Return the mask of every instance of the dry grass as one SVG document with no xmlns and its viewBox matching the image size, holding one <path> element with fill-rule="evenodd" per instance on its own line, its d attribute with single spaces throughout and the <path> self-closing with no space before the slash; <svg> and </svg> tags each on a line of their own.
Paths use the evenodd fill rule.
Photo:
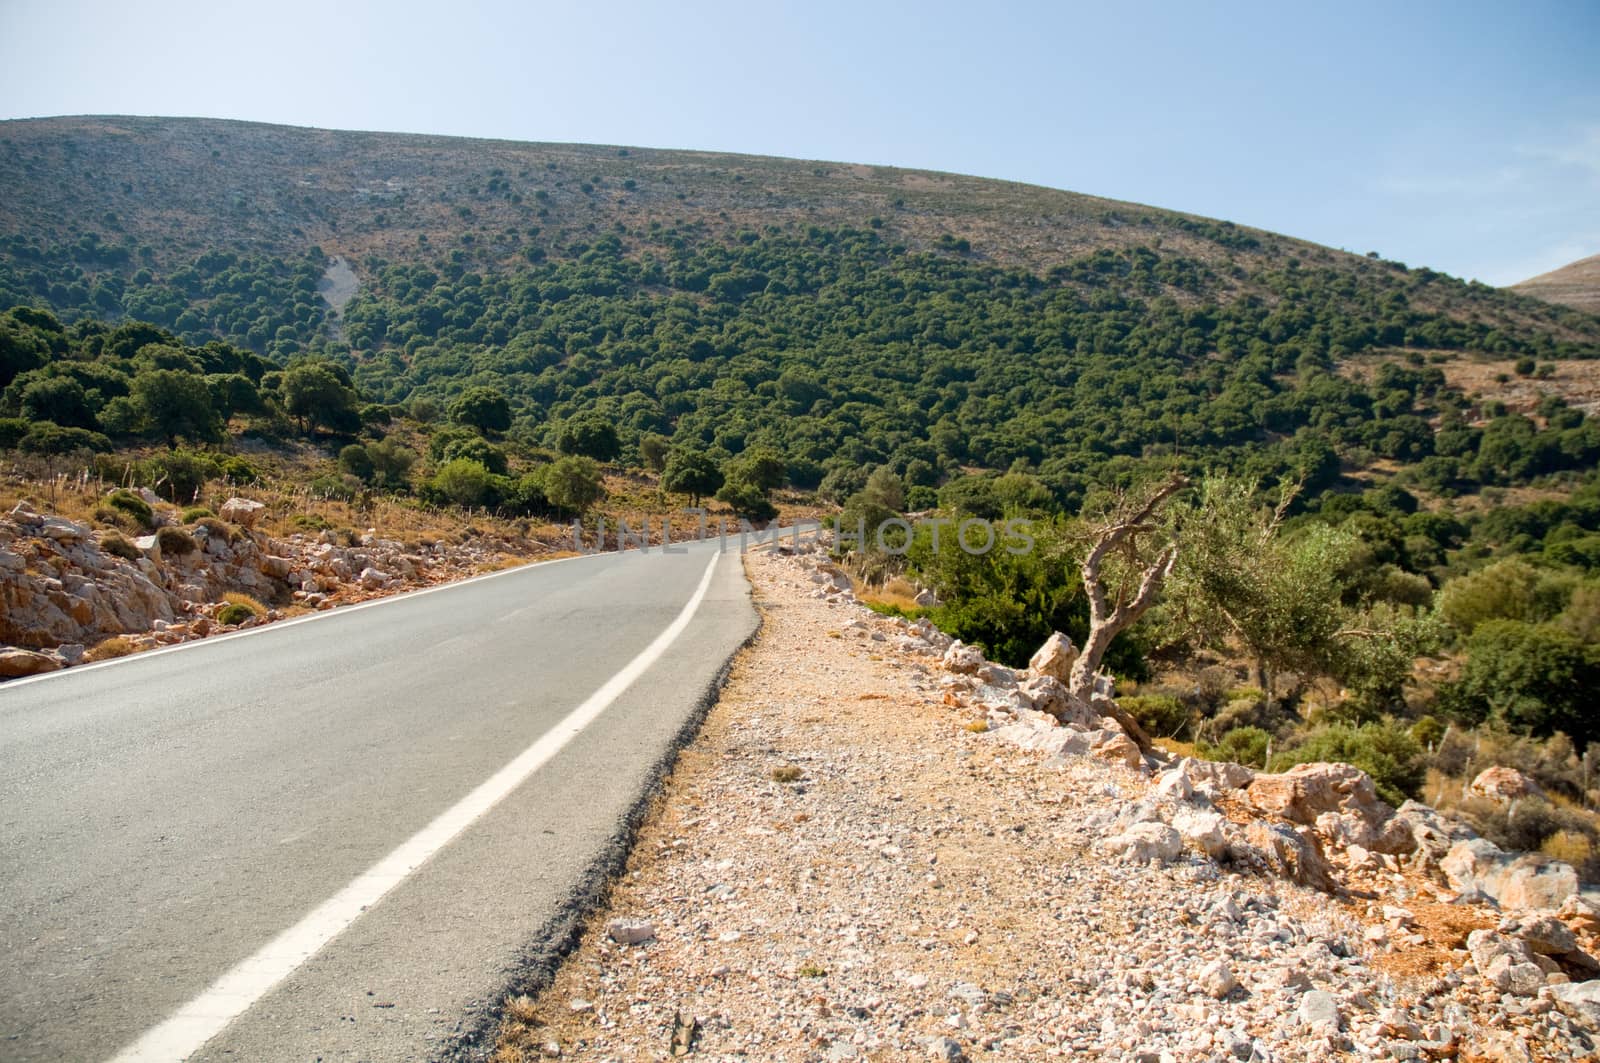
<svg viewBox="0 0 1600 1063">
<path fill-rule="evenodd" d="M 1588 837 L 1579 832 L 1568 830 L 1560 830 L 1545 840 L 1540 849 L 1542 854 L 1577 866 L 1583 866 L 1593 855 L 1593 844 Z"/>
<path fill-rule="evenodd" d="M 138 652 L 137 648 L 130 639 L 124 636 L 113 636 L 100 642 L 86 653 L 85 661 L 92 662 L 115 659 Z"/>
<path fill-rule="evenodd" d="M 1493 927 L 1498 919 L 1485 908 L 1475 905 L 1452 905 L 1421 900 L 1423 885 L 1418 883 L 1418 893 L 1405 905 L 1415 918 L 1415 931 L 1426 940 L 1420 945 L 1409 945 L 1375 958 L 1373 964 L 1377 969 L 1393 976 L 1412 978 L 1436 976 L 1455 968 L 1459 961 L 1453 951 L 1464 947 L 1467 936 L 1474 930 Z"/>
<path fill-rule="evenodd" d="M 857 588 L 859 599 L 869 606 L 893 608 L 907 613 L 916 612 L 922 608 L 915 601 L 916 587 L 902 577 L 891 577 L 880 587 L 862 586 Z"/>
<path fill-rule="evenodd" d="M 539 1029 L 545 1025 L 538 1015 L 534 1000 L 524 994 L 506 999 L 500 1027 L 497 1047 L 490 1063 L 518 1063 L 545 1058 L 543 1051 L 537 1046 Z"/>
</svg>

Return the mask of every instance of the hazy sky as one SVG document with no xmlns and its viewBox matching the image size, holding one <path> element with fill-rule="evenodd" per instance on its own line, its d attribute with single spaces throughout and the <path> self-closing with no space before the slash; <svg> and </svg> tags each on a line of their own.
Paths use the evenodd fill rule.
<svg viewBox="0 0 1600 1063">
<path fill-rule="evenodd" d="M 568 3 L 165 2 L 156 3 L 0 0 L 0 117 L 95 113 L 217 116 L 314 126 L 717 150 L 922 167 L 1019 180 L 1205 214 L 1502 285 L 1600 251 L 1600 2 L 1335 3 L 1310 13 L 1300 4 L 910 2 Z"/>
</svg>

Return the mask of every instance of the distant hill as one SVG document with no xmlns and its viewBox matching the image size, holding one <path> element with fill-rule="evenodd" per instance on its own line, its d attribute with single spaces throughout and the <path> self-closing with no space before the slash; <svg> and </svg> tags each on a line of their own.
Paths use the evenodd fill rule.
<svg viewBox="0 0 1600 1063">
<path fill-rule="evenodd" d="M 614 425 L 627 456 L 649 435 L 731 456 L 762 446 L 783 455 L 797 484 L 886 464 L 929 491 L 967 469 L 1030 469 L 1065 503 L 1145 460 L 1175 453 L 1268 476 L 1300 470 L 1325 487 L 1339 469 L 1393 471 L 1434 457 L 1426 478 L 1442 490 L 1515 481 L 1589 461 L 1589 439 L 1520 441 L 1525 428 L 1577 432 L 1548 410 L 1537 424 L 1507 421 L 1518 462 L 1489 445 L 1481 461 L 1475 428 L 1507 411 L 1452 391 L 1438 366 L 1460 359 L 1517 363 L 1549 388 L 1567 378 L 1553 363 L 1600 357 L 1600 317 L 1525 296 L 1222 221 L 1021 184 L 926 171 L 709 153 L 316 130 L 199 119 L 82 117 L 0 122 L 0 307 L 39 305 L 67 322 L 148 320 L 194 346 L 220 340 L 281 363 L 309 356 L 339 361 L 373 403 L 447 405 L 469 387 L 496 387 L 508 398 L 517 442 L 549 447 L 572 419 L 596 414 Z M 350 298 L 336 317 L 323 292 Z M 1340 369 L 1360 362 L 1370 368 L 1358 381 Z"/>
<path fill-rule="evenodd" d="M 1593 255 L 1511 286 L 1512 290 L 1551 302 L 1571 307 L 1593 314 L 1600 314 L 1600 255 Z"/>
</svg>

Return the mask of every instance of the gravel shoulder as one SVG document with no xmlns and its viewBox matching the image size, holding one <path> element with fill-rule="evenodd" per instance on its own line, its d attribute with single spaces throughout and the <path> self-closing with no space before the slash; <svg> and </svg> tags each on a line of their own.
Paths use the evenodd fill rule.
<svg viewBox="0 0 1600 1063">
<path fill-rule="evenodd" d="M 1142 860 L 1105 849 L 1133 806 L 1159 800 L 1148 773 L 1090 755 L 1051 756 L 1000 740 L 934 656 L 910 652 L 903 628 L 815 582 L 816 559 L 759 552 L 745 558 L 765 623 L 757 640 L 736 659 L 729 682 L 698 738 L 684 750 L 608 899 L 542 995 L 508 1000 L 495 1058 L 503 1063 L 545 1058 L 622 1061 L 676 1058 L 779 1060 L 1028 1059 L 1073 1056 L 1124 1060 L 1594 1059 L 1594 1034 L 1538 996 L 1502 995 L 1464 964 L 1461 937 L 1495 916 L 1435 917 L 1435 898 L 1396 873 L 1367 895 L 1342 897 L 1214 860 L 1192 844 L 1174 857 Z M 1413 899 L 1427 912 L 1407 932 L 1379 933 L 1385 904 Z M 1418 962 L 1404 963 L 1406 941 L 1417 946 Z"/>
</svg>

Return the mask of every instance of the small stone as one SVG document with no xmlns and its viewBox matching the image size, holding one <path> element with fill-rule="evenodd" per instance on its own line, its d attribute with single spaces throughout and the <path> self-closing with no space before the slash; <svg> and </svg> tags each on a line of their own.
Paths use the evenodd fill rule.
<svg viewBox="0 0 1600 1063">
<path fill-rule="evenodd" d="M 1203 967 L 1197 976 L 1197 980 L 1202 990 L 1212 997 L 1219 1000 L 1229 995 L 1238 985 L 1236 978 L 1226 963 L 1221 960 L 1214 960 Z"/>
<path fill-rule="evenodd" d="M 1302 1026 L 1310 1029 L 1323 1028 L 1336 1032 L 1342 1028 L 1343 1018 L 1336 998 L 1331 993 L 1321 990 L 1312 990 L 1304 993 L 1297 1011 L 1297 1018 Z"/>
<path fill-rule="evenodd" d="M 930 1058 L 948 1063 L 961 1063 L 967 1059 L 959 1042 L 949 1037 L 940 1037 L 930 1040 L 928 1054 Z"/>
<path fill-rule="evenodd" d="M 656 929 L 650 921 L 623 919 L 613 919 L 607 926 L 608 937 L 619 944 L 632 945 L 645 943 L 656 938 Z"/>
</svg>

